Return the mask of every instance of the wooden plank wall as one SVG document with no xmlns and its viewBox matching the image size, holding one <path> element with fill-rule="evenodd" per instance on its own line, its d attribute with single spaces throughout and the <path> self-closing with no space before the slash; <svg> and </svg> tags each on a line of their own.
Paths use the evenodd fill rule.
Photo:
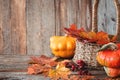
<svg viewBox="0 0 120 80">
<path fill-rule="evenodd" d="M 5 54 L 13 55 L 11 54 L 32 55 L 40 55 L 42 54 L 51 55 L 51 52 L 49 46 L 49 40 L 50 36 L 57 35 L 64 35 L 63 28 L 64 27 L 68 27 L 71 25 L 69 24 L 75 23 L 78 27 L 85 27 L 86 30 L 90 30 L 91 28 L 91 21 L 92 1 L 94 0 L 0 0 L 0 54 L 7 55 Z M 99 31 L 102 30 L 107 32 L 110 34 L 115 34 L 115 28 L 116 16 L 115 9 L 114 5 L 113 0 L 100 0 L 98 18 L 98 23 Z"/>
</svg>

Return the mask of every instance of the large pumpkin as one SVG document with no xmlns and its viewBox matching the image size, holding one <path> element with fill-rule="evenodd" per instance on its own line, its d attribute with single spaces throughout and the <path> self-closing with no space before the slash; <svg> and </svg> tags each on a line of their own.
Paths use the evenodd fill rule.
<svg viewBox="0 0 120 80">
<path fill-rule="evenodd" d="M 120 67 L 120 44 L 117 44 L 117 49 L 116 50 L 106 49 L 108 50 L 99 51 L 97 54 L 97 60 L 101 65 L 109 67 Z M 110 46 L 112 46 L 111 44 Z M 113 46 L 114 46 L 114 45 L 113 44 Z"/>
<path fill-rule="evenodd" d="M 50 47 L 52 51 L 52 52 L 55 56 L 65 58 L 69 58 L 73 57 L 75 49 L 76 44 L 75 43 L 75 38 L 68 36 L 52 36 L 50 39 Z"/>
<path fill-rule="evenodd" d="M 101 51 L 100 50 L 97 54 L 97 57 L 96 58 L 99 63 L 104 66 L 104 68 L 108 76 L 113 77 L 115 77 L 120 76 L 120 43 L 118 44 L 109 43 L 108 45 L 107 43 L 107 46 L 105 45 L 102 47 L 106 49 Z M 114 48 L 114 50 L 111 50 L 111 48 Z M 110 49 L 107 49 L 108 48 Z"/>
</svg>

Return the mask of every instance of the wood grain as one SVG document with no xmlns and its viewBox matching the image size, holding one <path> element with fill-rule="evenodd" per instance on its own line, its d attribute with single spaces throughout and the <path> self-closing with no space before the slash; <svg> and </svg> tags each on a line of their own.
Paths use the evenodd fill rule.
<svg viewBox="0 0 120 80">
<path fill-rule="evenodd" d="M 92 27 L 92 0 L 87 0 L 87 16 L 86 14 L 87 18 L 87 31 L 91 31 Z"/>
<path fill-rule="evenodd" d="M 61 30 L 60 19 L 60 0 L 54 0 L 54 4 L 55 12 L 55 35 L 59 35 L 58 36 L 62 34 Z"/>
<path fill-rule="evenodd" d="M 0 12 L 0 54 L 2 54 L 3 50 L 3 30 L 2 27 L 3 29 L 2 24 L 2 14 Z M 2 11 L 2 6 L 1 5 L 3 1 L 4 0 L 1 0 L 0 3 L 0 11 Z"/>
<path fill-rule="evenodd" d="M 31 0 L 27 0 L 26 10 L 27 20 L 27 54 L 32 55 L 32 54 L 35 55 L 40 55 L 40 52 L 43 51 L 43 47 L 44 49 L 43 44 L 44 46 L 43 41 L 43 36 L 44 32 L 43 34 L 44 30 L 43 32 L 42 22 L 42 18 L 41 20 L 42 12 L 41 14 L 42 10 L 42 0 L 34 0 L 36 1 Z"/>
<path fill-rule="evenodd" d="M 25 2 L 27 1 L 23 0 L 11 0 L 11 18 L 10 22 L 11 28 L 11 40 L 12 38 L 11 42 L 12 52 L 14 54 L 26 54 L 26 31 L 25 16 Z"/>
<path fill-rule="evenodd" d="M 26 70 L 28 66 L 28 62 L 30 61 L 30 56 L 26 56 L 16 55 L 0 55 L 0 62 L 1 60 L 0 67 L 0 71 L 7 71 L 11 70 L 9 71 L 16 70 Z"/>
<path fill-rule="evenodd" d="M 80 14 L 79 12 L 80 18 L 80 25 L 81 23 L 80 27 L 84 27 L 86 31 L 87 29 L 87 0 L 79 0 L 80 4 L 79 3 L 80 9 Z"/>
<path fill-rule="evenodd" d="M 50 78 L 40 75 L 28 75 L 27 72 L 0 72 L 0 80 L 50 80 Z"/>
<path fill-rule="evenodd" d="M 107 0 L 106 1 L 106 9 L 107 7 L 106 12 L 106 19 L 107 17 L 106 22 L 107 20 L 106 25 L 106 33 L 107 31 L 110 35 L 111 34 L 115 35 L 117 31 L 116 28 L 117 30 L 116 23 L 117 20 L 116 15 L 116 10 L 114 2 L 113 3 L 114 0 L 111 1 Z M 104 29 L 105 29 L 105 28 L 104 27 Z"/>
<path fill-rule="evenodd" d="M 11 54 L 38 55 L 44 54 L 49 55 L 51 55 L 51 51 L 49 48 L 49 38 L 54 35 L 64 35 L 63 27 L 68 27 L 72 24 L 74 23 L 76 24 L 78 28 L 83 27 L 87 30 L 90 31 L 92 26 L 91 21 L 92 21 L 91 16 L 92 18 L 92 12 L 93 0 L 0 0 L 0 54 L 4 54 L 4 55 L 8 54 L 13 55 Z M 113 0 L 100 0 L 100 2 L 98 12 L 98 30 L 101 31 L 101 30 L 106 32 L 110 34 L 116 34 L 116 12 Z"/>
<path fill-rule="evenodd" d="M 60 25 L 61 29 L 59 30 L 63 31 L 61 30 L 65 27 L 67 27 L 67 0 L 60 0 Z M 61 35 L 65 35 L 63 34 L 65 33 L 61 32 Z"/>
<path fill-rule="evenodd" d="M 2 16 L 2 21 L 1 19 L 2 23 L 2 27 L 3 35 L 4 42 L 2 43 L 4 43 L 3 50 L 2 54 L 11 54 L 12 53 L 11 48 L 12 48 L 11 45 L 11 32 L 10 19 L 10 0 L 1 0 L 2 2 L 1 6 L 2 8 L 1 12 Z"/>
<path fill-rule="evenodd" d="M 44 54 L 51 55 L 50 49 L 49 46 L 49 38 L 54 35 L 55 35 L 55 14 L 54 1 L 50 0 L 46 1 L 48 0 L 34 0 L 36 1 L 31 0 L 27 0 L 27 49 L 28 55 L 33 54 L 33 55 L 37 55 Z"/>
<path fill-rule="evenodd" d="M 39 53 L 41 53 L 51 56 L 51 51 L 49 45 L 49 43 L 50 45 L 49 40 L 51 36 L 55 35 L 54 31 L 55 33 L 55 14 L 54 1 L 52 0 L 42 0 L 42 17 L 41 15 L 42 22 L 42 26 L 41 26 L 43 29 L 43 33 L 42 31 L 43 35 L 43 42 L 42 40 L 43 44 L 42 42 L 43 46 L 43 50 Z"/>
<path fill-rule="evenodd" d="M 67 23 L 66 27 L 70 27 L 71 24 L 76 24 L 76 26 L 78 22 L 79 24 L 79 21 L 77 21 L 77 17 L 79 14 L 78 15 L 79 9 L 78 11 L 79 5 L 79 1 L 77 0 L 70 0 L 72 1 L 67 0 L 66 4 L 67 3 L 66 5 L 68 6 L 66 6 L 67 10 L 66 9 L 67 13 L 67 21 L 68 25 Z"/>
</svg>

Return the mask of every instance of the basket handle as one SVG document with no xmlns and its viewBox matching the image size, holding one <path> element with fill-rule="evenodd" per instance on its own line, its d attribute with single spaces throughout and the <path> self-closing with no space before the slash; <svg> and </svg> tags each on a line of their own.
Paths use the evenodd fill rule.
<svg viewBox="0 0 120 80">
<path fill-rule="evenodd" d="M 98 32 L 98 21 L 97 23 L 98 19 L 97 15 L 98 13 L 98 8 L 99 0 L 94 0 L 93 4 L 92 15 L 92 31 L 94 32 Z"/>
<path fill-rule="evenodd" d="M 120 4 L 119 0 L 114 0 L 114 2 L 116 10 L 116 20 L 117 18 L 116 25 L 116 33 L 117 41 L 120 42 Z"/>
<path fill-rule="evenodd" d="M 92 15 L 92 31 L 94 32 L 98 32 L 98 25 L 97 20 L 98 22 L 98 15 L 97 17 L 98 12 L 98 8 L 99 2 L 101 0 L 94 0 L 93 4 Z M 120 42 L 120 4 L 119 0 L 114 0 L 114 2 L 116 10 L 116 20 L 117 18 L 116 23 L 116 33 L 117 41 Z"/>
</svg>

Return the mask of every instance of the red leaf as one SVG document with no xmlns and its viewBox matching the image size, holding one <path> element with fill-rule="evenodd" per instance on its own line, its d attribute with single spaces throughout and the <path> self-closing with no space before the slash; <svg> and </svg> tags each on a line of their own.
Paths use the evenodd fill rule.
<svg viewBox="0 0 120 80">
<path fill-rule="evenodd" d="M 77 30 L 77 26 L 74 24 L 70 25 L 70 28 L 68 29 L 73 30 Z"/>
</svg>

